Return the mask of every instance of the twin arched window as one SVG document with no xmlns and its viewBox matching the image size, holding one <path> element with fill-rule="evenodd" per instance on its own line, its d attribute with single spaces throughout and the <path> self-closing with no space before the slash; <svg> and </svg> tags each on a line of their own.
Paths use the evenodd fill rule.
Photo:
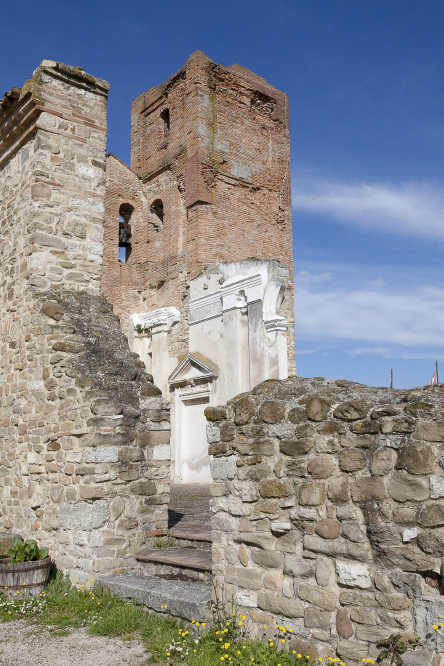
<svg viewBox="0 0 444 666">
<path fill-rule="evenodd" d="M 135 208 L 127 203 L 122 203 L 119 209 L 119 237 L 118 260 L 122 263 L 127 263 L 130 257 L 132 250 L 131 237 L 132 239 L 132 233 L 130 221 Z M 163 203 L 161 199 L 157 199 L 150 205 L 150 210 L 156 221 L 153 225 L 154 231 L 159 232 L 163 225 L 164 211 Z"/>
</svg>

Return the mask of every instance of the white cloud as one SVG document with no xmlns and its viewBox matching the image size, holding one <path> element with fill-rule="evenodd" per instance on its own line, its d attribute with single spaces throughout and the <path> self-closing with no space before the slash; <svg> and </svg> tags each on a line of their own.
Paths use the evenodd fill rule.
<svg viewBox="0 0 444 666">
<path fill-rule="evenodd" d="M 366 347 L 354 349 L 349 352 L 352 355 L 371 355 L 386 358 L 410 360 L 427 359 L 435 359 L 442 357 L 443 351 L 442 349 L 437 352 L 426 352 L 419 350 L 414 350 L 404 351 L 400 348 L 379 346 L 373 347 Z"/>
<path fill-rule="evenodd" d="M 424 183 L 409 183 L 397 186 L 392 184 L 372 183 L 349 184 L 341 182 L 336 182 L 294 179 L 292 185 L 293 209 L 331 216 L 339 222 L 386 232 L 444 240 L 444 189 L 436 185 Z"/>
<path fill-rule="evenodd" d="M 432 286 L 407 285 L 401 281 L 384 287 L 384 281 L 377 280 L 377 286 L 372 286 L 360 275 L 357 267 L 354 281 L 352 269 L 347 282 L 333 279 L 325 285 L 319 282 L 319 274 L 305 271 L 295 275 L 295 331 L 297 344 L 301 341 L 323 341 L 323 346 L 330 345 L 335 341 L 361 341 L 359 347 L 363 349 L 362 341 L 384 347 L 374 353 L 384 355 L 388 346 L 393 354 L 399 355 L 402 347 L 429 348 L 433 356 L 432 348 L 444 348 L 444 289 Z M 339 272 L 344 267 L 337 267 Z"/>
</svg>

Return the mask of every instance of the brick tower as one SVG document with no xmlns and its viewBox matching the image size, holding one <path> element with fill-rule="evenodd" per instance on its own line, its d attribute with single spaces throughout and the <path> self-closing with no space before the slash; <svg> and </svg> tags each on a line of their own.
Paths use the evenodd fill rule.
<svg viewBox="0 0 444 666">
<path fill-rule="evenodd" d="M 240 65 L 228 67 L 215 64 L 203 52 L 195 51 L 180 70 L 160 86 L 152 87 L 133 101 L 131 108 L 131 168 L 109 153 L 107 162 L 105 212 L 105 241 L 102 290 L 118 314 L 133 350 L 138 352 L 166 398 L 173 401 L 173 414 L 183 404 L 177 396 L 206 385 L 200 399 L 217 405 L 268 378 L 282 378 L 295 373 L 293 326 L 293 289 L 288 96 Z"/>
</svg>

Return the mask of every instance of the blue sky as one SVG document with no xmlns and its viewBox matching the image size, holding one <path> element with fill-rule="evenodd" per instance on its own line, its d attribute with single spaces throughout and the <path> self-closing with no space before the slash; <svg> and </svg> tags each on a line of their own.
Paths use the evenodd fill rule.
<svg viewBox="0 0 444 666">
<path fill-rule="evenodd" d="M 43 58 L 60 60 L 111 81 L 108 149 L 129 162 L 129 104 L 142 91 L 165 80 L 181 66 L 191 52 L 200 48 L 215 61 L 228 65 L 238 62 L 261 75 L 290 96 L 295 273 L 296 347 L 299 375 L 341 377 L 373 385 L 387 385 L 392 367 L 397 388 L 429 383 L 436 360 L 440 361 L 444 380 L 444 195 L 443 172 L 444 138 L 444 49 L 444 3 L 440 0 L 239 0 L 142 1 L 50 0 L 38 4 L 24 0 L 14 3 L 3 1 L 1 9 L 2 56 L 0 63 L 0 90 L 22 85 Z"/>
</svg>

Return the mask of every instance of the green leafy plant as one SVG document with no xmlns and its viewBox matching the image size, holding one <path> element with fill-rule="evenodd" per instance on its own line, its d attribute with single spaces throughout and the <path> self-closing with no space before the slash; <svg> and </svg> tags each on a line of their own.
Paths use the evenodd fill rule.
<svg viewBox="0 0 444 666">
<path fill-rule="evenodd" d="M 403 654 L 408 650 L 414 650 L 421 645 L 421 638 L 411 638 L 407 640 L 407 644 L 403 642 L 401 634 L 393 634 L 388 637 L 377 644 L 377 646 L 381 651 L 376 661 L 380 663 L 384 660 L 388 660 L 391 665 L 395 664 L 395 666 L 403 666 L 403 660 L 401 656 Z"/>
<path fill-rule="evenodd" d="M 142 328 L 141 324 L 137 324 L 135 327 L 136 332 L 140 334 L 142 333 Z"/>
<path fill-rule="evenodd" d="M 25 542 L 21 539 L 17 539 L 14 543 L 8 554 L 12 563 L 17 563 L 41 560 L 47 558 L 49 554 L 49 551 L 47 547 L 39 548 L 36 540 L 30 539 Z"/>
</svg>

